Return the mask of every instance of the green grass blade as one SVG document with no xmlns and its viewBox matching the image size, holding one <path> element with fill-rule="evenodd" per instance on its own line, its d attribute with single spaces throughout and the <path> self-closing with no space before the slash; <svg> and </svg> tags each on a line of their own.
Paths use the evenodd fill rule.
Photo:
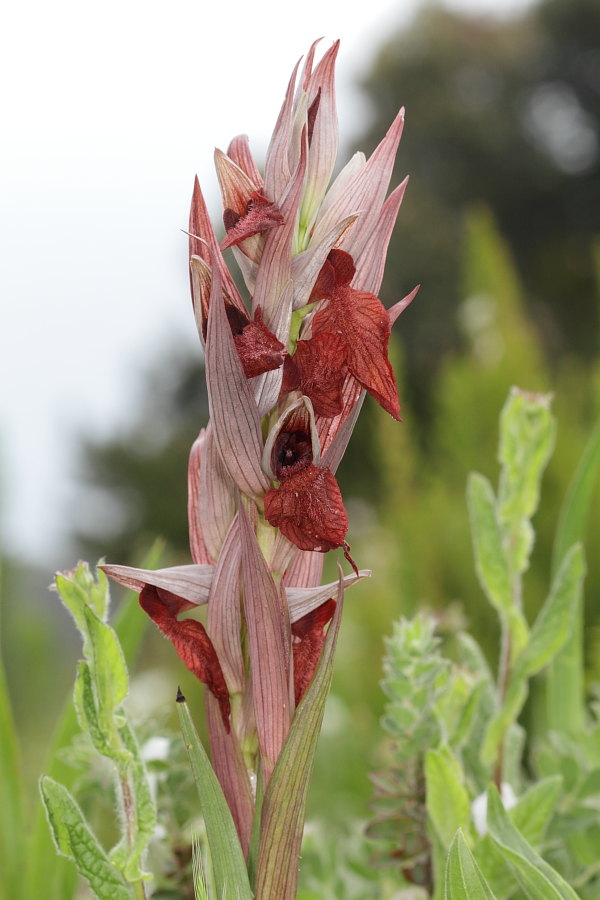
<svg viewBox="0 0 600 900">
<path fill-rule="evenodd" d="M 574 614 L 571 635 L 549 667 L 546 680 L 547 690 L 547 714 L 549 727 L 553 730 L 576 733 L 585 727 L 583 636 L 583 605 L 580 601 Z M 592 497 L 600 466 L 600 421 L 596 426 L 573 478 L 561 511 L 553 551 L 552 567 L 555 574 L 568 550 L 575 543 L 584 541 Z"/>
<path fill-rule="evenodd" d="M 562 877 L 544 860 L 536 852 L 513 824 L 505 810 L 495 785 L 490 785 L 488 792 L 488 825 L 490 837 L 512 869 L 521 886 L 531 900 L 578 900 L 578 896 Z"/>
<path fill-rule="evenodd" d="M 219 783 L 194 726 L 185 697 L 178 695 L 178 711 L 181 728 L 189 757 L 200 804 L 200 810 L 204 819 L 217 897 L 227 900 L 252 900 L 253 895 L 250 886 L 244 856 L 231 814 Z"/>
<path fill-rule="evenodd" d="M 24 808 L 24 791 L 19 762 L 19 747 L 12 712 L 4 667 L 0 658 L 0 750 L 0 871 L 6 895 L 14 900 L 19 900 L 22 896 L 22 874 L 26 864 L 27 854 L 25 835 Z"/>
</svg>

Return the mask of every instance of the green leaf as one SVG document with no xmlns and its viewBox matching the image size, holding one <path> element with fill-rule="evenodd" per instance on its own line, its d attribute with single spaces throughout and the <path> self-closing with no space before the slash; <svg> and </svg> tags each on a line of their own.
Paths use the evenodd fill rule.
<svg viewBox="0 0 600 900">
<path fill-rule="evenodd" d="M 545 830 L 556 808 L 562 790 L 563 780 L 560 776 L 554 776 L 539 781 L 523 794 L 509 813 L 509 817 L 524 839 L 534 846 L 538 846 L 544 835 Z"/>
<path fill-rule="evenodd" d="M 459 829 L 450 846 L 447 862 L 445 881 L 445 900 L 496 900 L 495 896 L 485 880 L 470 851 L 462 831 Z"/>
<path fill-rule="evenodd" d="M 482 587 L 493 606 L 504 615 L 508 615 L 512 605 L 512 593 L 510 572 L 496 510 L 496 501 L 492 487 L 488 479 L 478 473 L 471 473 L 468 480 L 467 495 L 477 574 Z"/>
<path fill-rule="evenodd" d="M 296 896 L 299 856 L 302 838 L 307 792 L 326 701 L 332 678 L 334 653 L 340 624 L 343 605 L 343 589 L 339 589 L 335 613 L 328 630 L 317 669 L 305 694 L 295 713 L 289 733 L 264 795 L 259 853 L 256 882 L 256 900 L 293 900 Z"/>
<path fill-rule="evenodd" d="M 469 797 L 463 782 L 463 775 L 458 761 L 446 747 L 439 750 L 431 750 L 426 753 L 424 767 L 426 786 L 426 803 L 429 816 L 444 847 L 448 848 L 459 828 L 463 827 L 468 828 L 471 818 Z"/>
<path fill-rule="evenodd" d="M 502 466 L 498 494 L 498 510 L 511 572 L 522 573 L 527 569 L 534 538 L 534 533 L 530 521 L 539 503 L 541 477 L 554 448 L 556 429 L 556 423 L 550 409 L 551 395 L 532 394 L 513 387 L 500 416 L 500 431 L 499 460 Z"/>
<path fill-rule="evenodd" d="M 194 726 L 187 703 L 183 697 L 178 698 L 178 708 L 179 720 L 197 789 L 201 812 L 204 818 L 211 857 L 217 897 L 227 900 L 252 900 L 253 895 L 250 886 L 244 856 L 230 811 L 216 776 Z"/>
<path fill-rule="evenodd" d="M 40 782 L 42 796 L 57 851 L 75 862 L 78 871 L 87 881 L 99 900 L 132 900 L 132 895 L 118 871 L 111 863 L 89 827 L 79 806 L 66 788 L 51 778 L 43 777 Z"/>
<path fill-rule="evenodd" d="M 89 734 L 93 744 L 99 752 L 107 757 L 111 757 L 111 747 L 108 742 L 106 732 L 99 724 L 90 668 L 87 662 L 80 660 L 77 665 L 77 672 L 73 696 L 73 701 L 79 725 L 81 729 Z"/>
<path fill-rule="evenodd" d="M 96 698 L 99 723 L 108 730 L 112 727 L 114 711 L 126 698 L 128 686 L 128 673 L 124 657 L 115 632 L 110 626 L 99 619 L 90 607 L 85 607 L 84 616 L 89 642 L 89 649 L 87 657 L 91 672 Z"/>
<path fill-rule="evenodd" d="M 503 536 L 497 513 L 496 501 L 492 487 L 488 479 L 477 473 L 471 473 L 468 480 L 467 495 L 476 568 L 480 583 L 490 602 L 507 622 L 511 633 L 511 641 L 514 654 L 518 653 L 526 643 L 528 630 L 526 621 L 513 599 L 511 571 L 503 540 Z"/>
<path fill-rule="evenodd" d="M 553 581 L 549 597 L 539 613 L 531 631 L 528 644 L 516 662 L 516 668 L 521 676 L 530 677 L 537 673 L 549 663 L 568 638 L 576 612 L 581 601 L 583 580 L 585 573 L 585 565 L 582 545 L 578 544 L 571 548 L 565 557 Z"/>
<path fill-rule="evenodd" d="M 583 605 L 581 602 L 573 617 L 571 635 L 553 661 L 547 674 L 547 712 L 549 727 L 557 731 L 564 730 L 574 733 L 583 730 L 585 723 L 585 688 L 583 646 Z M 600 423 L 598 421 L 572 480 L 561 510 L 554 545 L 552 562 L 553 572 L 557 571 L 568 549 L 575 543 L 584 541 L 591 503 L 600 465 Z"/>
<path fill-rule="evenodd" d="M 503 858 L 509 863 L 523 889 L 532 900 L 578 900 L 577 895 L 567 883 L 529 844 L 511 821 L 504 808 L 495 785 L 490 785 L 488 792 L 488 825 L 490 837 L 502 853 Z"/>
</svg>

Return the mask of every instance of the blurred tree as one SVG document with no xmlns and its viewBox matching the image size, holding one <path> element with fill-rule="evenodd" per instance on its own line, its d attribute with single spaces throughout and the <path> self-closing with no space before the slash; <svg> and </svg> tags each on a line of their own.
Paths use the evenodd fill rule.
<svg viewBox="0 0 600 900">
<path fill-rule="evenodd" d="M 76 543 L 83 558 L 95 560 L 101 557 L 121 563 L 138 564 L 157 536 L 164 537 L 171 552 L 188 560 L 189 550 L 186 510 L 187 502 L 187 467 L 190 448 L 199 431 L 208 421 L 208 403 L 200 348 L 195 356 L 178 354 L 163 360 L 157 370 L 148 373 L 141 391 L 144 400 L 127 431 L 106 441 L 85 440 L 81 448 L 82 470 L 82 487 L 74 498 L 71 518 Z"/>
<path fill-rule="evenodd" d="M 457 14 L 437 6 L 425 6 L 408 29 L 401 30 L 385 43 L 363 85 L 375 114 L 367 135 L 356 143 L 371 150 L 401 103 L 408 112 L 395 180 L 410 172 L 411 181 L 389 256 L 383 295 L 391 300 L 422 281 L 423 291 L 402 326 L 414 405 L 422 411 L 429 395 L 430 377 L 440 357 L 459 342 L 456 314 L 462 295 L 460 259 L 464 211 L 475 202 L 484 202 L 492 211 L 516 261 L 531 307 L 551 358 L 570 351 L 590 357 L 597 350 L 598 328 L 591 241 L 600 231 L 600 3 L 596 0 L 546 0 L 522 16 L 506 22 Z"/>
<path fill-rule="evenodd" d="M 551 363 L 572 351 L 592 359 L 598 350 L 597 299 L 591 238 L 600 232 L 600 6 L 597 0 L 546 0 L 526 14 L 507 21 L 476 18 L 434 6 L 425 7 L 410 26 L 386 41 L 364 85 L 373 110 L 372 125 L 356 145 L 370 151 L 402 103 L 408 110 L 395 184 L 408 171 L 412 178 L 390 250 L 381 298 L 389 305 L 421 281 L 423 291 L 395 328 L 402 337 L 405 374 L 400 397 L 411 411 L 411 431 L 421 422 L 428 451 L 420 466 L 435 464 L 436 417 L 443 414 L 444 396 L 435 379 L 450 351 L 469 350 L 460 321 L 460 302 L 474 290 L 463 265 L 466 212 L 479 202 L 490 208 L 516 262 L 527 305 Z M 158 533 L 183 557 L 187 555 L 186 476 L 189 446 L 208 416 L 207 401 L 199 355 L 162 361 L 144 389 L 147 399 L 133 418 L 130 431 L 104 443 L 87 442 L 83 449 L 85 489 L 74 505 L 73 519 L 82 554 L 93 560 L 102 555 L 124 562 L 137 560 Z M 366 497 L 374 506 L 386 491 L 375 433 L 383 415 L 368 399 L 339 474 L 344 496 Z M 465 360 L 465 378 L 478 377 Z M 489 407 L 494 420 L 498 411 L 495 398 Z M 463 468 L 455 476 L 462 492 Z"/>
</svg>

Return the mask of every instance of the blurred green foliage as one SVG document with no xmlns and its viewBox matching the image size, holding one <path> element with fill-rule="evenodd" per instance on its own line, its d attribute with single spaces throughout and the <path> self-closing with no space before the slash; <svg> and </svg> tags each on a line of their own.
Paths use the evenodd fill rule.
<svg viewBox="0 0 600 900">
<path fill-rule="evenodd" d="M 600 6 L 596 0 L 543 0 L 521 14 L 501 20 L 489 16 L 460 14 L 432 4 L 425 5 L 410 26 L 388 37 L 363 84 L 372 114 L 367 137 L 359 141 L 361 149 L 372 150 L 401 104 L 406 107 L 406 124 L 395 172 L 396 183 L 408 173 L 411 180 L 389 252 L 384 291 L 390 300 L 402 296 L 416 283 L 423 283 L 422 295 L 405 330 L 410 395 L 422 410 L 431 398 L 431 378 L 442 355 L 460 345 L 461 336 L 457 313 L 464 296 L 460 248 L 463 241 L 464 212 L 475 203 L 483 203 L 491 210 L 507 240 L 526 291 L 527 304 L 552 361 L 566 353 L 594 356 L 598 346 L 598 313 L 595 290 L 593 243 L 600 229 Z"/>
</svg>

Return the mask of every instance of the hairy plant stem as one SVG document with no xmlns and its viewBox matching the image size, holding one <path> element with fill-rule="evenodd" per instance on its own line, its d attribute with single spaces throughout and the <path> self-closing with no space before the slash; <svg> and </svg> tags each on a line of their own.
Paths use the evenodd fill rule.
<svg viewBox="0 0 600 900">
<path fill-rule="evenodd" d="M 129 775 L 120 773 L 119 777 L 126 827 L 128 844 L 130 848 L 134 848 L 136 835 L 136 811 L 134 797 Z M 144 881 L 140 880 L 131 883 L 137 900 L 147 900 Z"/>
<path fill-rule="evenodd" d="M 500 709 L 504 702 L 510 677 L 512 644 L 510 629 L 509 624 L 503 616 L 502 625 L 502 631 L 498 681 L 498 703 Z M 501 796 L 502 794 L 502 787 L 504 760 L 504 743 L 505 737 L 503 734 L 498 744 L 497 755 L 493 778 Z"/>
</svg>

